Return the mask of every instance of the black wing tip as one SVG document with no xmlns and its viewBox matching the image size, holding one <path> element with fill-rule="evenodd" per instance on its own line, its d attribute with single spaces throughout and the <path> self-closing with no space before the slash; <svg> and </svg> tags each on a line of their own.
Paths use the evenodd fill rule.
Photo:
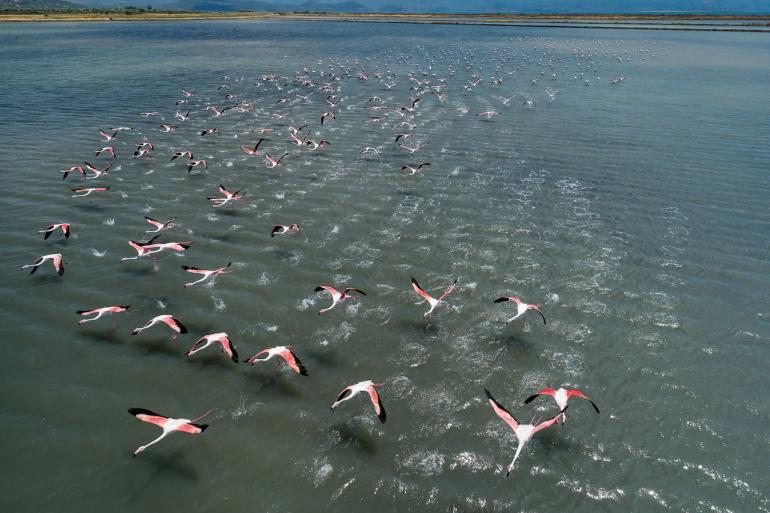
<svg viewBox="0 0 770 513">
<path fill-rule="evenodd" d="M 600 411 L 596 404 L 592 401 L 589 400 L 589 402 L 590 402 L 597 413 L 598 415 L 600 412 Z"/>
<path fill-rule="evenodd" d="M 319 286 L 315 288 L 314 291 L 317 291 L 315 292 L 326 290 L 323 287 Z"/>
<path fill-rule="evenodd" d="M 142 408 L 130 408 L 126 411 L 132 415 L 136 416 L 140 414 L 163 417 L 163 415 L 160 415 L 150 410 Z"/>
<path fill-rule="evenodd" d="M 191 423 L 191 425 L 196 427 L 200 429 L 202 431 L 200 432 L 204 432 L 209 426 L 208 424 L 203 424 Z"/>
<path fill-rule="evenodd" d="M 532 395 L 526 399 L 525 398 L 524 404 L 527 404 L 531 402 L 540 396 L 540 394 L 534 394 Z"/>
<path fill-rule="evenodd" d="M 505 302 L 509 300 L 507 297 L 501 297 L 496 299 L 495 298 L 494 303 L 496 303 Z"/>
</svg>

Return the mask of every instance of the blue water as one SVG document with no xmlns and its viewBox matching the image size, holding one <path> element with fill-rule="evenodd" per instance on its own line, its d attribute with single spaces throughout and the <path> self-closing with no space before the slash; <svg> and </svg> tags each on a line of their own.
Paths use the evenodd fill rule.
<svg viewBox="0 0 770 513">
<path fill-rule="evenodd" d="M 299 511 L 769 511 L 768 473 L 769 242 L 770 47 L 764 34 L 256 21 L 4 25 L 0 27 L 0 150 L 4 247 L 1 318 L 6 331 L 0 428 L 4 511 L 29 511 Z M 571 401 L 569 423 L 539 432 L 522 453 L 510 478 L 503 471 L 515 452 L 516 438 L 484 401 L 485 386 L 522 421 L 556 413 L 549 398 L 524 406 L 523 399 L 544 386 L 580 388 L 599 405 L 599 416 L 585 402 Z M 200 335 L 228 331 L 243 359 L 272 344 L 293 345 L 311 375 L 298 377 L 277 364 L 235 365 L 214 349 L 188 360 L 183 355 Z M 125 241 L 144 237 L 145 215 L 178 222 L 162 240 L 194 240 L 191 249 L 179 256 L 163 254 L 158 262 L 119 260 L 134 253 Z M 213 408 L 202 436 L 175 434 L 133 459 L 131 452 L 160 433 L 125 413 L 132 406 L 189 419 Z M 102 143 L 96 130 L 131 125 L 115 143 L 118 159 L 104 180 L 61 179 L 60 170 L 92 159 Z M 321 128 L 326 94 L 316 90 L 308 102 L 274 103 L 311 90 L 293 81 L 305 66 L 318 86 L 330 80 L 317 72 L 340 74 L 337 119 Z M 365 400 L 350 400 L 331 417 L 328 407 L 342 387 L 368 378 L 378 382 L 389 420 L 380 425 Z M 412 274 L 433 294 L 458 278 L 459 287 L 446 299 L 452 308 L 424 321 L 425 305 L 408 285 Z M 359 287 L 368 295 L 318 317 L 328 301 L 312 290 L 322 284 Z M 290 152 L 281 167 L 271 170 L 239 149 L 257 141 L 256 127 L 275 127 L 263 149 L 272 155 Z M 159 327 L 133 338 L 130 331 L 161 312 L 179 316 L 191 331 L 173 340 Z M 506 327 L 512 306 L 491 301 L 511 293 L 543 306 L 548 325 L 533 315 Z M 187 290 L 182 264 L 214 269 L 231 261 L 235 272 Z M 303 125 L 332 145 L 315 153 L 288 143 L 287 127 Z M 129 312 L 78 327 L 75 310 L 130 303 Z M 67 272 L 60 279 L 46 266 L 32 276 L 18 268 L 47 253 L 63 253 Z M 219 184 L 247 190 L 245 199 L 221 211 L 207 204 Z M 411 143 L 429 143 L 413 156 L 394 145 L 395 122 L 415 122 Z M 190 173 L 169 155 L 187 148 L 210 162 L 207 171 Z M 195 90 L 190 122 L 173 121 L 182 88 Z M 62 220 L 72 223 L 73 237 L 43 239 L 35 231 Z M 212 119 L 205 106 L 251 102 L 253 110 Z M 167 135 L 136 113 L 156 110 L 180 128 Z M 74 200 L 69 189 L 86 184 L 110 185 L 106 195 Z M 300 235 L 270 238 L 273 224 L 301 223 Z M 446 98 L 413 87 L 409 74 L 442 86 Z M 131 159 L 131 152 L 145 138 L 156 145 L 151 158 Z M 423 174 L 407 176 L 402 164 L 431 162 Z M 421 95 L 416 111 L 402 117 L 393 110 Z M 380 95 L 389 110 L 367 111 L 371 95 Z M 359 150 L 377 146 L 381 155 L 363 159 Z M 201 138 L 199 130 L 218 127 L 221 135 Z M 489 109 L 501 114 L 484 122 L 476 114 Z M 516 95 L 507 106 L 495 97 Z M 385 115 L 387 123 L 364 122 Z"/>
</svg>

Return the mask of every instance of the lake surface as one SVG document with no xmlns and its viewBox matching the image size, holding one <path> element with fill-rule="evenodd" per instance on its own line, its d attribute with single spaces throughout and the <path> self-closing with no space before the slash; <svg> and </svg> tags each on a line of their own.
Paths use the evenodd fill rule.
<svg viewBox="0 0 770 513">
<path fill-rule="evenodd" d="M 765 34 L 296 22 L 204 21 L 0 25 L 0 148 L 3 224 L 2 324 L 5 329 L 0 420 L 3 510 L 17 512 L 147 511 L 244 512 L 688 511 L 743 512 L 770 510 L 769 302 L 770 45 Z M 525 406 L 522 400 L 546 386 L 579 388 L 599 405 L 600 415 L 578 398 L 570 403 L 569 422 L 538 433 L 505 478 L 517 442 L 513 434 L 484 400 L 484 386 L 522 422 L 558 411 L 548 396 Z M 243 359 L 270 345 L 291 345 L 309 370 L 309 377 L 294 375 L 275 362 L 236 365 L 213 348 L 186 360 L 185 353 L 198 336 L 227 331 Z M 128 407 L 143 407 L 173 417 L 193 418 L 211 409 L 208 431 L 198 436 L 175 434 L 133 459 L 132 450 L 158 436 L 159 430 L 128 415 Z M 177 221 L 161 241 L 194 240 L 187 253 L 132 261 L 127 239 L 143 240 L 146 216 Z M 106 165 L 97 129 L 131 126 L 113 142 L 119 157 L 104 180 L 62 179 L 60 170 L 89 161 Z M 354 397 L 330 416 L 329 407 L 342 387 L 370 378 L 377 382 L 389 419 L 381 425 L 365 400 Z M 410 289 L 410 275 L 435 295 L 457 278 L 459 287 L 446 298 L 451 307 L 425 321 L 426 304 Z M 330 301 L 313 290 L 321 284 L 361 288 L 368 296 L 317 315 Z M 191 332 L 174 340 L 159 326 L 133 337 L 131 330 L 162 312 L 177 315 Z M 515 294 L 542 306 L 548 325 L 532 312 L 506 327 L 514 305 L 492 303 L 496 297 Z M 179 266 L 220 267 L 231 261 L 235 270 L 211 283 L 182 288 L 191 278 Z M 239 148 L 257 142 L 256 127 L 275 127 L 260 149 L 272 155 L 290 154 L 275 170 Z M 331 145 L 315 152 L 288 143 L 288 126 L 304 125 Z M 59 278 L 47 264 L 32 276 L 18 268 L 47 253 L 63 253 L 67 272 Z M 131 304 L 128 312 L 80 326 L 75 310 Z M 220 184 L 246 192 L 244 200 L 217 210 L 207 202 Z M 338 73 L 336 119 L 320 125 L 330 73 Z M 393 143 L 399 121 L 415 123 L 408 145 L 428 143 L 412 156 Z M 73 223 L 69 241 L 55 234 L 45 242 L 36 231 L 61 220 Z M 252 103 L 252 111 L 214 117 L 204 107 L 239 102 Z M 209 164 L 191 173 L 171 153 L 189 149 Z M 109 184 L 109 193 L 72 199 L 71 187 Z M 301 234 L 270 238 L 275 223 L 301 223 Z M 304 67 L 317 86 L 307 101 L 297 99 L 313 89 L 293 82 Z M 144 138 L 156 145 L 151 157 L 130 158 Z M 403 117 L 394 111 L 417 93 L 423 100 Z M 409 177 L 400 166 L 430 161 L 422 173 Z M 196 91 L 188 106 L 175 106 L 183 88 Z M 373 95 L 380 95 L 388 110 L 367 110 Z M 175 110 L 192 109 L 189 121 L 174 120 Z M 161 111 L 163 119 L 138 117 L 140 111 Z M 177 124 L 176 132 L 160 133 L 159 123 Z M 220 135 L 201 137 L 199 131 L 215 126 Z M 379 156 L 360 156 L 366 146 L 377 147 Z M 501 113 L 484 121 L 480 111 Z M 495 97 L 517 95 L 506 105 Z"/>
</svg>

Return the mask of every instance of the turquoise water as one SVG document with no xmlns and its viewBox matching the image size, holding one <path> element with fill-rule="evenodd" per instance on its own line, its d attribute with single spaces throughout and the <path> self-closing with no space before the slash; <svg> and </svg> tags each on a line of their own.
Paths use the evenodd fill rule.
<svg viewBox="0 0 770 513">
<path fill-rule="evenodd" d="M 4 227 L 2 321 L 6 331 L 0 428 L 3 473 L 0 486 L 7 511 L 236 511 L 767 511 L 770 507 L 768 409 L 768 200 L 770 47 L 764 34 L 646 32 L 601 30 L 234 21 L 3 25 L 0 29 L 0 154 Z M 584 402 L 572 402 L 569 423 L 540 432 L 523 452 L 510 478 L 503 471 L 515 451 L 515 437 L 484 401 L 485 386 L 522 421 L 556 413 L 550 398 L 523 405 L 525 397 L 545 386 L 580 388 L 599 405 L 599 416 Z M 292 345 L 311 375 L 299 377 L 274 364 L 236 365 L 213 349 L 188 360 L 183 356 L 199 335 L 227 331 L 243 359 L 270 345 Z M 190 419 L 213 408 L 202 436 L 173 435 L 133 460 L 130 453 L 159 433 L 125 413 L 132 406 Z M 125 241 L 143 238 L 145 214 L 178 223 L 162 240 L 193 240 L 192 248 L 180 256 L 162 254 L 158 262 L 119 260 L 134 253 Z M 61 179 L 60 170 L 90 160 L 102 144 L 96 130 L 131 125 L 114 144 L 119 157 L 105 180 Z M 322 128 L 318 118 L 328 109 L 321 91 L 288 107 L 275 101 L 310 91 L 292 80 L 305 66 L 319 85 L 318 70 L 340 73 L 338 118 Z M 330 416 L 328 407 L 342 387 L 368 378 L 378 382 L 389 420 L 380 425 L 365 401 L 351 400 Z M 424 148 L 410 157 L 393 144 L 397 108 L 418 93 L 423 99 L 407 117 Z M 459 279 L 448 309 L 425 321 L 425 305 L 408 286 L 412 274 L 433 294 Z M 359 287 L 369 295 L 317 316 L 329 301 L 312 291 L 320 284 Z M 191 332 L 173 340 L 159 327 L 132 338 L 130 331 L 163 312 L 179 316 Z M 548 324 L 533 315 L 506 327 L 512 307 L 491 302 L 508 293 L 542 305 Z M 239 148 L 257 141 L 256 127 L 276 128 L 260 149 L 288 158 L 272 171 Z M 187 290 L 181 264 L 214 269 L 232 261 L 235 272 Z M 304 124 L 332 145 L 315 153 L 288 143 L 287 126 Z M 67 272 L 60 278 L 45 266 L 32 277 L 18 268 L 47 253 L 63 253 Z M 129 304 L 129 312 L 78 327 L 75 310 Z M 246 199 L 222 210 L 207 204 L 221 182 L 231 189 L 246 186 Z M 253 111 L 212 118 L 206 105 L 227 105 L 225 90 L 252 104 Z M 207 171 L 190 173 L 170 154 L 187 149 L 209 162 Z M 43 240 L 36 231 L 61 220 L 72 223 L 72 238 Z M 195 90 L 188 122 L 172 120 L 182 88 Z M 166 135 L 136 113 L 156 110 L 180 129 Z M 70 189 L 88 183 L 112 187 L 104 196 L 74 200 Z M 411 89 L 410 72 L 443 87 L 447 98 Z M 300 235 L 270 238 L 273 224 L 301 223 Z M 145 138 L 156 145 L 152 158 L 131 159 L 131 151 Z M 379 95 L 392 109 L 376 114 L 366 108 L 370 96 Z M 431 162 L 422 175 L 404 175 L 402 164 Z M 394 72 L 390 91 L 372 74 Z M 381 155 L 365 159 L 358 154 L 366 146 L 378 147 Z M 200 129 L 219 127 L 220 136 L 199 137 Z M 501 113 L 487 122 L 475 115 L 488 109 Z M 476 74 L 483 82 L 469 90 L 463 88 Z M 257 87 L 267 73 L 280 78 Z M 494 97 L 515 95 L 509 106 Z M 388 123 L 364 122 L 385 115 Z"/>
</svg>

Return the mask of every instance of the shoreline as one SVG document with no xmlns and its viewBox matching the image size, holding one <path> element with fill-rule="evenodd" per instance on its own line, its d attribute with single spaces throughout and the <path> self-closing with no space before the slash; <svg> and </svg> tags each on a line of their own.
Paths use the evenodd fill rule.
<svg viewBox="0 0 770 513">
<path fill-rule="evenodd" d="M 0 23 L 59 22 L 163 21 L 226 20 L 287 20 L 341 22 L 407 23 L 414 24 L 449 25 L 505 26 L 518 27 L 642 30 L 722 31 L 727 32 L 770 32 L 770 15 L 719 15 L 649 14 L 632 15 L 628 14 L 450 14 L 320 13 L 219 12 L 164 12 L 148 11 L 129 13 L 123 11 L 83 12 L 69 12 L 63 13 L 53 11 L 34 13 L 0 13 Z M 704 23 L 702 22 L 721 22 L 725 24 Z"/>
</svg>

